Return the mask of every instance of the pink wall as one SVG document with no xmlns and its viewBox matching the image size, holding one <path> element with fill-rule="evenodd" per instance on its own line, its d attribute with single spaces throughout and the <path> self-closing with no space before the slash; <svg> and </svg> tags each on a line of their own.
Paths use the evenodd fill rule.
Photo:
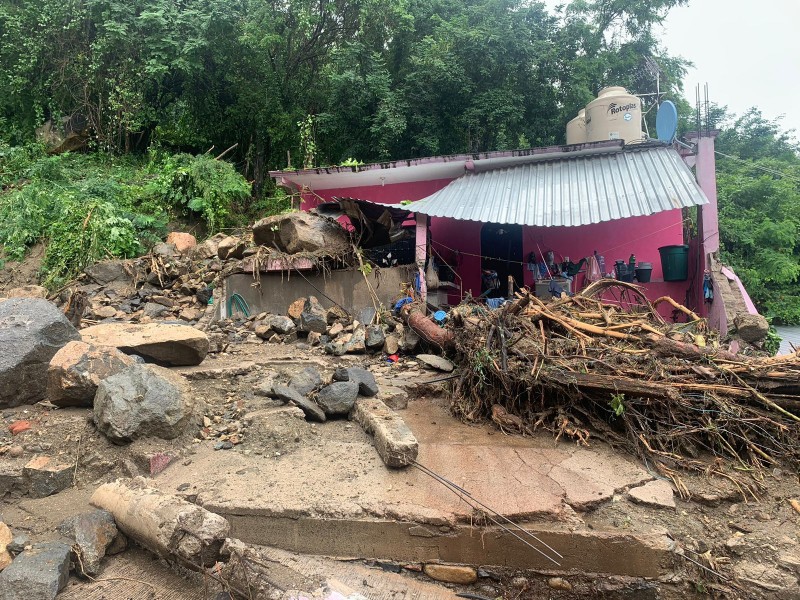
<svg viewBox="0 0 800 600">
<path fill-rule="evenodd" d="M 523 249 L 525 260 L 530 252 L 553 250 L 558 260 L 567 255 L 574 262 L 589 256 L 596 250 L 605 257 L 607 273 L 612 271 L 615 259 L 627 261 L 631 253 L 636 255 L 637 262 L 649 262 L 653 264 L 652 283 L 644 285 L 651 300 L 663 295 L 669 295 L 679 302 L 685 302 L 689 282 L 664 282 L 658 247 L 668 245 L 683 244 L 682 215 L 680 208 L 647 216 L 635 217 L 579 227 L 524 227 L 523 232 Z M 480 236 L 482 223 L 440 218 L 432 218 L 431 233 L 435 249 L 449 264 L 458 264 L 457 274 L 461 277 L 464 291 L 472 291 L 473 295 L 480 295 Z M 303 208 L 307 209 L 335 197 L 351 197 L 385 203 L 398 203 L 404 200 L 419 200 L 446 186 L 452 180 L 445 179 L 430 181 L 326 190 L 313 194 L 304 194 Z M 524 268 L 525 285 L 533 285 L 533 274 Z M 669 317 L 672 310 L 662 306 L 663 315 Z M 582 274 L 578 276 L 578 286 L 583 286 Z"/>
<path fill-rule="evenodd" d="M 682 216 L 680 208 L 647 216 L 630 218 L 577 227 L 526 228 L 523 234 L 523 248 L 526 258 L 530 252 L 535 252 L 538 258 L 539 251 L 554 250 L 557 260 L 566 255 L 575 263 L 581 258 L 590 256 L 594 250 L 605 257 L 606 271 L 611 273 L 615 260 L 622 259 L 627 263 L 631 254 L 635 254 L 637 262 L 649 262 L 653 264 L 652 281 L 664 280 L 658 248 L 662 246 L 683 244 Z M 532 274 L 526 271 L 526 285 L 532 284 Z"/>
</svg>

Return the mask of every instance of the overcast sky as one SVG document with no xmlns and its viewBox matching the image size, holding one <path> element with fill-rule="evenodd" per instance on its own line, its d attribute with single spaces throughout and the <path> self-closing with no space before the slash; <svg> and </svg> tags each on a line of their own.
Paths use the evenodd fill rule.
<svg viewBox="0 0 800 600">
<path fill-rule="evenodd" d="M 784 114 L 782 123 L 785 129 L 796 129 L 795 137 L 800 139 L 800 0 L 690 0 L 688 6 L 673 8 L 662 30 L 662 42 L 672 55 L 679 55 L 695 64 L 684 79 L 685 93 L 691 104 L 695 106 L 695 88 L 698 83 L 702 86 L 708 82 L 710 100 L 720 105 L 727 105 L 732 112 L 740 114 L 752 106 L 758 106 L 770 120 Z M 562 4 L 566 0 L 544 0 L 549 7 Z"/>
<path fill-rule="evenodd" d="M 662 41 L 671 54 L 682 56 L 695 64 L 684 80 L 685 92 L 693 106 L 695 102 L 695 86 L 708 83 L 710 100 L 730 109 L 739 114 L 753 106 L 759 107 L 767 118 L 775 118 L 784 114 L 783 127 L 797 129 L 795 137 L 800 137 L 800 0 L 690 0 L 688 6 L 675 8 L 670 13 L 663 29 Z"/>
</svg>

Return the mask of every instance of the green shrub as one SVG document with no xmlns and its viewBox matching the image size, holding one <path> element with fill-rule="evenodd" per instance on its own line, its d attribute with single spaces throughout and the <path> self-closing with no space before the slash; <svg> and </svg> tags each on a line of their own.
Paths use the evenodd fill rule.
<svg viewBox="0 0 800 600">
<path fill-rule="evenodd" d="M 170 155 L 153 165 L 159 174 L 153 188 L 156 198 L 177 217 L 192 218 L 198 215 L 204 220 L 210 232 L 214 232 L 233 224 L 237 207 L 244 207 L 251 194 L 250 185 L 234 168 L 231 164 L 206 155 L 194 156 L 187 154 Z"/>
<path fill-rule="evenodd" d="M 136 256 L 165 235 L 168 215 L 157 206 L 144 206 L 141 200 L 147 185 L 147 173 L 142 164 L 132 159 L 113 159 L 100 155 L 71 155 L 47 156 L 39 152 L 20 149 L 4 148 L 5 153 L 0 158 L 0 166 L 6 182 L 14 182 L 0 194 L 0 240 L 6 257 L 20 261 L 30 246 L 40 241 L 46 242 L 41 274 L 44 286 L 55 288 L 75 277 L 87 264 L 106 258 Z"/>
</svg>

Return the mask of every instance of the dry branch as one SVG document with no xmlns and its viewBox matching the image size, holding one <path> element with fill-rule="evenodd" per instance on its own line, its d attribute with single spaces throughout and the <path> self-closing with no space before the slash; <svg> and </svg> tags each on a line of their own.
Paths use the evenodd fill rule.
<svg viewBox="0 0 800 600">
<path fill-rule="evenodd" d="M 800 402 L 800 353 L 781 357 L 749 358 L 723 350 L 703 319 L 670 298 L 659 298 L 688 316 L 689 322 L 668 325 L 635 285 L 605 280 L 590 285 L 582 294 L 545 303 L 528 293 L 518 295 L 514 302 L 494 311 L 463 306 L 455 308 L 451 326 L 461 375 L 453 387 L 453 411 L 466 419 L 490 418 L 500 407 L 523 422 L 522 432 L 542 427 L 585 444 L 589 430 L 647 461 L 672 481 L 684 496 L 690 492 L 678 474 L 680 469 L 718 476 L 735 484 L 744 497 L 755 497 L 760 490 L 759 473 L 762 468 L 786 460 L 796 468 L 800 460 L 800 429 L 797 425 Z"/>
</svg>

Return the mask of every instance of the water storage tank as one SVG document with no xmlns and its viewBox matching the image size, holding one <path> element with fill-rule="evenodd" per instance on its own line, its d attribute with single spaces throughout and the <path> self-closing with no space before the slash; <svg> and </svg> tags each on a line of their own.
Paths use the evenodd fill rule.
<svg viewBox="0 0 800 600">
<path fill-rule="evenodd" d="M 568 145 L 575 144 L 582 144 L 587 142 L 587 134 L 585 118 L 585 109 L 581 109 L 576 117 L 568 122 L 566 130 L 566 142 Z"/>
<path fill-rule="evenodd" d="M 585 116 L 587 139 L 588 143 L 613 139 L 622 139 L 627 143 L 642 140 L 641 124 L 642 120 L 642 109 L 640 99 L 636 96 L 629 94 L 625 88 L 617 86 L 601 89 L 598 98 L 587 104 Z"/>
</svg>

